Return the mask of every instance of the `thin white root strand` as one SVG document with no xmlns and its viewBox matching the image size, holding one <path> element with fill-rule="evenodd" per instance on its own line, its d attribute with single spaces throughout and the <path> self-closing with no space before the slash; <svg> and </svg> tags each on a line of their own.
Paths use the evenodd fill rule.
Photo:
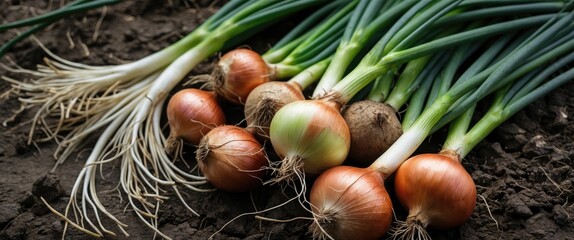
<svg viewBox="0 0 574 240">
<path fill-rule="evenodd" d="M 269 218 L 261 216 L 255 216 L 256 219 L 260 220 L 273 222 L 286 223 L 299 220 L 309 220 L 313 221 L 313 218 L 309 217 L 296 217 L 289 219 L 277 219 Z"/>
<path fill-rule="evenodd" d="M 485 197 L 479 194 L 478 193 L 479 198 L 480 196 L 481 198 L 484 202 L 486 207 L 489 214 L 489 215 L 496 225 L 497 230 L 500 231 L 502 230 L 499 228 L 499 224 L 497 220 L 493 216 L 487 201 Z"/>
<path fill-rule="evenodd" d="M 78 225 L 60 213 L 56 210 L 48 203 L 46 201 L 42 196 L 40 199 L 51 212 L 56 215 L 63 219 L 66 223 L 71 225 L 78 229 L 79 230 L 91 236 L 99 238 L 99 237 L 103 237 L 100 234 L 90 231 Z"/>
</svg>

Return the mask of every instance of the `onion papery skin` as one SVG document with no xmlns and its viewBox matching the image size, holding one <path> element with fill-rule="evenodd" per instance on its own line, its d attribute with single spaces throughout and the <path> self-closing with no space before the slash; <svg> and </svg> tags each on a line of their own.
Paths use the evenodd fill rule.
<svg viewBox="0 0 574 240">
<path fill-rule="evenodd" d="M 248 49 L 235 49 L 223 55 L 218 62 L 216 69 L 217 75 L 215 79 L 215 90 L 219 96 L 232 103 L 243 105 L 251 91 L 256 87 L 262 84 L 270 81 L 271 71 L 264 59 L 256 52 Z"/>
<path fill-rule="evenodd" d="M 395 110 L 391 106 L 387 104 L 370 100 L 364 100 L 355 102 L 344 109 L 342 114 L 349 127 L 351 134 L 351 142 L 348 159 L 353 162 L 353 164 L 361 167 L 365 167 L 369 165 L 386 151 L 402 134 L 402 127 Z"/>
<path fill-rule="evenodd" d="M 389 229 L 393 217 L 392 203 L 384 184 L 384 179 L 382 175 L 373 169 L 344 166 L 337 166 L 326 171 L 317 178 L 310 192 L 310 201 L 315 220 L 310 229 L 316 239 L 328 239 L 324 232 L 334 239 L 380 239 Z"/>
<path fill-rule="evenodd" d="M 450 154 L 421 154 L 410 158 L 403 163 L 396 171 L 394 184 L 397 197 L 403 207 L 409 211 L 409 215 L 407 218 L 407 224 L 419 224 L 423 227 L 441 230 L 456 227 L 461 225 L 469 219 L 473 212 L 476 202 L 476 187 L 472 178 L 460 163 L 457 156 Z"/>
<path fill-rule="evenodd" d="M 347 156 L 350 144 L 350 133 L 348 127 L 339 112 L 340 107 L 335 102 L 320 100 L 304 100 L 289 103 L 279 110 L 272 119 L 270 129 L 270 137 L 273 148 L 279 157 L 283 158 L 282 166 L 296 165 L 298 164 L 287 164 L 286 161 L 303 161 L 303 167 L 305 172 L 312 175 L 317 175 L 329 168 L 342 164 Z"/>
<path fill-rule="evenodd" d="M 196 152 L 196 157 L 200 170 L 211 184 L 218 189 L 230 192 L 243 192 L 251 190 L 261 185 L 268 166 L 268 161 L 266 155 L 262 146 L 253 135 L 243 128 L 229 125 L 216 127 L 203 138 Z"/>
<path fill-rule="evenodd" d="M 274 115 L 280 109 L 287 104 L 295 101 L 304 100 L 305 98 L 299 85 L 295 83 L 287 82 L 272 81 L 263 84 L 255 88 L 249 95 L 246 101 L 244 109 L 244 114 L 247 126 L 247 129 L 255 133 L 258 138 L 264 141 L 269 140 L 269 128 Z"/>
<path fill-rule="evenodd" d="M 166 109 L 166 113 L 170 130 L 170 136 L 168 142 L 177 138 L 182 139 L 192 144 L 198 145 L 202 137 L 215 127 L 225 124 L 225 115 L 218 103 L 214 92 L 191 88 L 187 88 L 179 91 L 170 98 Z"/>
</svg>

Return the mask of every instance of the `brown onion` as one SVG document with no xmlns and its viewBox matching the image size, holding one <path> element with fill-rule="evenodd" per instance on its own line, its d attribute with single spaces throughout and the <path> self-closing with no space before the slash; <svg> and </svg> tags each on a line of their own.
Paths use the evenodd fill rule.
<svg viewBox="0 0 574 240">
<path fill-rule="evenodd" d="M 398 169 L 395 176 L 395 188 L 396 194 L 402 206 L 410 211 L 406 221 L 395 234 L 408 237 L 426 234 L 425 228 L 446 229 L 461 225 L 469 219 L 474 209 L 476 201 L 476 188 L 472 178 L 459 162 L 458 155 L 450 151 L 444 151 L 439 154 L 423 154 L 417 155 L 405 161 Z"/>
<path fill-rule="evenodd" d="M 266 155 L 262 146 L 253 135 L 243 128 L 229 125 L 215 127 L 203 137 L 196 152 L 196 157 L 200 170 L 211 184 L 215 187 L 222 190 L 233 192 L 241 192 L 250 190 L 260 186 L 265 175 L 265 169 L 268 165 L 268 161 Z"/>
<path fill-rule="evenodd" d="M 322 239 L 380 239 L 389 228 L 392 218 L 392 203 L 384 185 L 384 179 L 382 175 L 373 169 L 344 166 L 339 166 L 327 170 L 317 178 L 310 192 L 310 201 L 315 221 L 310 228 L 315 238 Z"/>
<path fill-rule="evenodd" d="M 192 144 L 197 145 L 202 137 L 214 127 L 225 124 L 225 116 L 222 110 L 218 104 L 214 92 L 205 91 L 200 89 L 188 88 L 179 91 L 171 97 L 168 103 L 166 111 L 168 121 L 170 128 L 170 134 L 166 144 L 169 151 L 177 145 L 177 139 L 182 139 Z"/>
<path fill-rule="evenodd" d="M 288 103 L 305 99 L 301 87 L 297 83 L 291 82 L 284 82 L 272 81 L 263 84 L 255 88 L 249 95 L 246 101 L 244 111 L 244 115 L 246 119 L 247 129 L 255 133 L 259 137 L 264 140 L 269 140 L 269 128 L 273 117 L 278 110 Z"/>
<path fill-rule="evenodd" d="M 351 143 L 349 151 L 348 159 L 360 166 L 365 167 L 372 163 L 376 159 L 384 153 L 402 134 L 402 127 L 395 110 L 387 104 L 370 100 L 358 101 L 350 105 L 343 110 L 342 114 L 349 127 L 351 134 Z"/>
<path fill-rule="evenodd" d="M 247 49 L 235 49 L 223 55 L 219 61 L 216 69 L 217 75 L 215 79 L 215 84 L 214 89 L 218 95 L 230 102 L 236 104 L 244 104 L 250 92 L 256 87 L 264 83 L 269 82 L 271 73 L 270 69 L 264 60 L 257 52 Z"/>
</svg>

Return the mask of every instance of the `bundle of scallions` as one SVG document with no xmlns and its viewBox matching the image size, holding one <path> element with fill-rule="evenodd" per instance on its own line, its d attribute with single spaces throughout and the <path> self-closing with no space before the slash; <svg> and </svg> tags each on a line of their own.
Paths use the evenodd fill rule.
<svg viewBox="0 0 574 240">
<path fill-rule="evenodd" d="M 546 8 L 534 11 L 532 5 L 511 2 L 451 1 L 423 1 L 404 6 L 399 10 L 398 5 L 391 7 L 383 14 L 389 14 L 389 19 L 395 11 L 401 11 L 400 17 L 390 26 L 384 29 L 384 34 L 370 50 L 352 69 L 340 70 L 345 74 L 337 74 L 320 80 L 319 87 L 326 80 L 336 82 L 335 86 L 322 88 L 312 100 L 298 101 L 288 104 L 278 111 L 271 122 L 270 137 L 274 149 L 283 160 L 281 168 L 277 173 L 277 179 L 304 179 L 304 174 L 317 175 L 328 169 L 341 164 L 348 156 L 352 139 L 349 127 L 340 113 L 341 108 L 347 104 L 357 93 L 379 77 L 394 71 L 402 64 L 446 51 L 450 48 L 463 44 L 472 44 L 481 39 L 541 25 L 553 18 L 566 5 L 562 3 L 553 3 Z M 407 81 L 407 85 L 397 84 L 399 93 L 416 89 L 418 85 L 410 86 Z M 343 61 L 335 57 L 331 64 Z M 513 18 L 504 18 L 509 14 L 513 14 Z M 342 77 L 339 81 L 336 76 Z M 369 128 L 362 131 L 371 131 Z M 370 143 L 358 143 L 366 145 Z M 305 185 L 303 180 L 301 186 Z"/>
<path fill-rule="evenodd" d="M 417 156 L 405 162 L 431 133 L 450 123 L 450 134 L 441 154 L 450 158 L 464 180 L 470 179 L 458 162 L 495 127 L 530 102 L 574 77 L 571 67 L 574 44 L 573 3 L 568 1 L 520 1 L 456 0 L 437 1 L 319 0 L 290 0 L 272 1 L 230 1 L 184 38 L 163 50 L 134 62 L 115 66 L 93 66 L 67 61 L 45 50 L 51 58 L 36 71 L 24 71 L 36 78 L 31 81 L 21 81 L 7 77 L 26 108 L 37 108 L 30 133 L 30 142 L 37 127 L 47 134 L 42 140 L 60 140 L 55 155 L 60 165 L 83 145 L 88 137 L 96 133 L 100 135 L 72 189 L 69 203 L 62 213 L 52 210 L 69 224 L 93 236 L 116 235 L 101 221 L 104 216 L 127 236 L 126 225 L 107 210 L 99 200 L 96 179 L 98 166 L 111 161 L 121 161 L 119 185 L 135 214 L 161 237 L 170 238 L 158 230 L 158 209 L 166 198 L 163 193 L 165 187 L 171 188 L 188 210 L 197 214 L 177 188 L 182 187 L 201 192 L 212 190 L 201 187 L 209 181 L 205 175 L 188 173 L 176 166 L 170 153 L 172 138 L 185 138 L 170 126 L 172 136 L 167 137 L 162 129 L 165 102 L 172 91 L 193 68 L 222 49 L 236 46 L 248 37 L 286 17 L 306 9 L 308 17 L 259 58 L 264 62 L 242 64 L 238 75 L 213 86 L 214 93 L 236 104 L 244 104 L 248 129 L 263 141 L 270 140 L 273 150 L 282 160 L 271 164 L 272 179 L 265 183 L 296 182 L 297 198 L 313 217 L 311 228 L 314 237 L 324 239 L 379 239 L 386 233 L 392 222 L 392 205 L 383 183 L 398 169 L 395 182 L 398 199 L 413 214 L 393 232 L 400 237 L 425 236 L 425 227 L 446 228 L 461 225 L 473 211 L 475 195 L 474 185 L 469 183 L 465 190 L 453 189 L 455 199 L 467 199 L 457 216 L 428 214 L 420 209 L 444 210 L 431 198 L 411 199 L 432 188 L 445 189 L 453 185 L 437 181 L 422 190 L 410 186 L 423 186 L 432 181 L 413 177 Z M 474 105 L 494 92 L 494 105 L 481 121 L 469 130 Z M 220 115 L 216 120 L 199 124 L 192 144 L 197 144 L 201 136 L 211 136 L 207 131 L 226 123 Z M 226 76 L 235 63 L 223 59 L 217 74 Z M 215 109 L 214 94 L 201 92 L 202 96 L 213 102 L 197 106 Z M 227 132 L 212 135 L 250 134 L 243 130 L 227 126 Z M 295 97 L 276 100 L 272 94 L 295 91 Z M 306 190 L 305 174 L 317 178 L 310 192 Z M 267 87 L 285 79 L 291 90 Z M 311 100 L 305 100 L 301 91 L 313 87 Z M 340 166 L 348 158 L 362 167 Z M 256 68 L 266 73 L 245 74 L 242 70 Z M 367 92 L 368 106 L 362 101 L 360 92 Z M 59 121 L 51 126 L 46 119 L 56 117 Z M 380 113 L 378 104 L 384 105 L 388 112 Z M 207 155 L 206 147 L 198 150 L 198 155 Z M 258 161 L 262 161 L 261 150 L 256 150 Z M 254 137 L 245 141 L 256 147 Z M 236 165 L 225 165 L 229 168 L 241 171 Z M 241 82 L 242 75 L 249 76 L 247 82 Z M 250 157 L 241 156 L 241 165 Z M 270 102 L 274 104 L 272 110 L 266 109 Z M 376 113 L 369 118 L 364 111 Z M 446 207 L 456 204 L 445 200 Z M 387 139 L 384 143 L 372 139 Z"/>
</svg>

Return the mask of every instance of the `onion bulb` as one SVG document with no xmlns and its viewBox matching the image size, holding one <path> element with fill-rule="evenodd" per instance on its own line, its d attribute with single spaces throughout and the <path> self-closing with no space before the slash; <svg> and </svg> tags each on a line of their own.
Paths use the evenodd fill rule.
<svg viewBox="0 0 574 240">
<path fill-rule="evenodd" d="M 350 140 L 350 132 L 344 120 L 339 112 L 340 106 L 335 101 L 321 100 L 303 100 L 289 103 L 279 110 L 272 119 L 270 129 L 270 139 L 273 147 L 278 156 L 282 158 L 281 165 L 276 172 L 275 180 L 279 181 L 292 179 L 297 175 L 304 170 L 307 174 L 317 175 L 329 168 L 340 165 L 345 159 L 349 150 Z"/>
<path fill-rule="evenodd" d="M 384 177 L 374 169 L 345 166 L 339 166 L 327 170 L 317 178 L 310 192 L 310 201 L 315 222 L 309 227 L 316 239 L 380 239 L 389 228 L 392 220 L 392 203 L 384 185 Z"/>
<path fill-rule="evenodd" d="M 459 162 L 457 154 L 451 151 L 443 151 L 439 154 L 421 154 L 410 158 L 401 165 L 396 172 L 394 184 L 397 197 L 403 207 L 409 211 L 407 219 L 394 234 L 406 236 L 409 240 L 412 236 L 428 236 L 424 228 L 440 229 L 447 229 L 461 225 L 469 219 L 474 209 L 476 201 L 476 188 L 472 178 Z"/>
<path fill-rule="evenodd" d="M 305 99 L 300 85 L 293 82 L 284 82 L 272 81 L 263 84 L 255 88 L 249 95 L 245 103 L 244 111 L 244 115 L 246 119 L 247 129 L 253 132 L 262 139 L 267 140 L 269 139 L 269 129 L 272 119 L 276 112 L 288 103 Z"/>
<path fill-rule="evenodd" d="M 348 159 L 360 166 L 367 166 L 384 153 L 402 134 L 402 128 L 395 111 L 390 105 L 372 100 L 363 100 L 351 104 L 343 110 L 342 114 L 349 127 L 351 135 L 351 142 Z"/>
<path fill-rule="evenodd" d="M 236 126 L 227 125 L 214 128 L 203 137 L 196 151 L 196 160 L 201 171 L 209 182 L 215 187 L 222 190 L 232 192 L 239 192 L 248 191 L 261 185 L 268 162 L 266 155 L 262 146 L 253 135 L 246 130 Z"/>
<path fill-rule="evenodd" d="M 167 106 L 166 113 L 170 130 L 170 134 L 166 143 L 166 147 L 170 152 L 179 145 L 178 138 L 195 145 L 199 144 L 201 138 L 214 127 L 225 124 L 225 116 L 223 111 L 220 107 L 217 102 L 215 93 L 198 89 L 188 88 L 179 91 L 170 98 Z"/>
<path fill-rule="evenodd" d="M 216 74 L 214 88 L 218 95 L 230 102 L 236 104 L 244 104 L 250 92 L 256 87 L 262 84 L 270 81 L 270 69 L 265 61 L 257 52 L 247 49 L 235 49 L 223 55 L 218 62 L 216 69 Z"/>
</svg>

